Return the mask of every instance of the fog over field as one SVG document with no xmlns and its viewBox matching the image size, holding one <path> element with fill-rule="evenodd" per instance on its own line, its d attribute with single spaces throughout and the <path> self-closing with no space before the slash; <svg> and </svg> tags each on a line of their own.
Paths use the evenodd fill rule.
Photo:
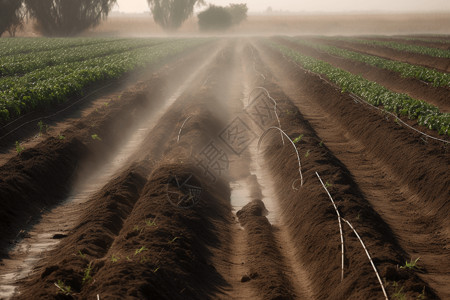
<svg viewBox="0 0 450 300">
<path fill-rule="evenodd" d="M 263 12 L 270 8 L 275 11 L 306 12 L 366 12 L 370 11 L 385 12 L 413 12 L 450 11 L 450 1 L 446 0 L 416 0 L 412 1 L 404 0 L 398 0 L 394 1 L 388 0 L 372 0 L 368 1 L 352 0 L 346 0 L 338 1 L 330 0 L 308 1 L 282 0 L 275 1 L 273 0 L 249 0 L 245 1 L 230 1 L 233 3 L 246 3 L 251 13 Z M 122 12 L 133 13 L 149 11 L 146 0 L 118 0 L 118 10 Z M 224 6 L 229 4 L 230 0 L 212 0 L 206 2 L 211 4 Z"/>
</svg>

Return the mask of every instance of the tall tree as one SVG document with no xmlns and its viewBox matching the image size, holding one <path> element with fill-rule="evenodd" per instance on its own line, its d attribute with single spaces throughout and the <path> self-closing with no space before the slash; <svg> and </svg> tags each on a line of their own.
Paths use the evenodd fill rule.
<svg viewBox="0 0 450 300">
<path fill-rule="evenodd" d="M 178 29 L 193 13 L 194 7 L 196 4 L 201 5 L 205 4 L 204 0 L 147 0 L 148 3 L 155 21 L 157 23 L 165 29 L 171 31 Z"/>
<path fill-rule="evenodd" d="M 0 37 L 4 32 L 8 31 L 11 36 L 15 36 L 16 29 L 22 26 L 24 17 L 23 4 L 23 0 L 0 0 Z"/>
<path fill-rule="evenodd" d="M 117 0 L 24 0 L 27 6 L 30 16 L 35 18 L 37 22 L 37 29 L 43 34 L 47 36 L 73 36 L 91 27 L 97 26 L 103 18 L 106 18 L 108 14 L 116 3 Z"/>
<path fill-rule="evenodd" d="M 233 25 L 239 25 L 242 21 L 246 20 L 247 16 L 248 9 L 247 4 L 243 3 L 241 4 L 231 4 L 227 7 L 226 8 L 229 12 L 231 16 Z"/>
</svg>

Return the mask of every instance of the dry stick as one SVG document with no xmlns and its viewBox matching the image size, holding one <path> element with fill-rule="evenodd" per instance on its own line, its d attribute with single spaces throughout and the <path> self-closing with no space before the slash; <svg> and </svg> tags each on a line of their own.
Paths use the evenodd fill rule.
<svg viewBox="0 0 450 300">
<path fill-rule="evenodd" d="M 384 295 L 386 300 L 389 300 L 388 296 L 385 289 L 381 279 L 379 275 L 375 265 L 364 243 L 357 232 L 351 224 L 350 222 L 343 218 L 340 218 L 345 222 L 346 222 L 353 231 L 359 240 L 364 249 L 375 272 L 382 289 Z"/>
<path fill-rule="evenodd" d="M 250 103 L 250 98 L 254 91 L 259 89 L 264 91 L 268 97 L 274 104 L 274 112 L 277 119 L 279 129 L 280 127 L 281 129 L 281 123 L 278 114 L 277 109 L 277 104 L 276 100 L 272 97 L 271 96 L 267 89 L 263 87 L 255 87 L 250 93 L 247 100 L 247 107 Z M 283 135 L 281 134 L 283 145 L 285 144 Z"/>
<path fill-rule="evenodd" d="M 321 178 L 318 173 L 317 171 L 316 174 L 320 182 L 327 193 L 333 205 L 335 210 L 338 217 L 339 228 L 340 232 L 341 246 L 341 282 L 343 281 L 344 275 L 344 245 L 343 232 L 342 228 L 341 217 L 337 207 L 331 195 L 326 187 L 323 182 Z"/>
<path fill-rule="evenodd" d="M 257 147 L 257 155 L 259 152 L 260 146 L 264 137 L 265 137 L 270 130 L 274 129 L 278 130 L 290 141 L 294 148 L 298 159 L 299 169 L 300 178 L 301 182 L 301 186 L 303 186 L 303 177 L 301 169 L 301 163 L 299 154 L 297 148 L 292 140 L 281 128 L 277 127 L 270 127 L 260 136 Z M 294 187 L 295 180 L 292 185 L 292 188 L 295 190 L 299 190 Z"/>
<path fill-rule="evenodd" d="M 179 133 L 177 139 L 177 144 L 180 140 L 180 136 L 182 132 L 182 130 L 187 121 L 193 117 L 192 115 L 191 115 L 187 117 L 180 128 Z"/>
</svg>

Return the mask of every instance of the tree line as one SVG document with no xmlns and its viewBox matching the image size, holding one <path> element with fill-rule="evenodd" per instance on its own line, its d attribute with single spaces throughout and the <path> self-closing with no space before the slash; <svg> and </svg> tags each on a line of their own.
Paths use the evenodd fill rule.
<svg viewBox="0 0 450 300">
<path fill-rule="evenodd" d="M 118 0 L 0 0 L 0 36 L 6 32 L 11 36 L 15 36 L 16 31 L 22 27 L 26 19 L 31 17 L 35 22 L 35 29 L 45 36 L 73 36 L 98 25 L 102 20 L 106 18 L 116 4 Z M 150 9 L 155 22 L 168 31 L 173 31 L 177 29 L 192 15 L 196 6 L 206 5 L 205 0 L 147 0 Z M 211 5 L 198 15 L 199 21 L 200 30 L 221 30 L 240 23 L 247 17 L 247 4 L 230 4 L 229 6 L 223 7 Z"/>
</svg>

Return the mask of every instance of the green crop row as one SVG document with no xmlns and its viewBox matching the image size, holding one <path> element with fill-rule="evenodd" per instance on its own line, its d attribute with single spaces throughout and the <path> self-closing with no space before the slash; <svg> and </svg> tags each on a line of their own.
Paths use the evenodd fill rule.
<svg viewBox="0 0 450 300">
<path fill-rule="evenodd" d="M 421 37 L 413 37 L 402 36 L 398 37 L 406 41 L 418 41 L 432 43 L 438 43 L 443 44 L 450 45 L 450 40 L 448 40 L 440 38 L 440 36 L 433 36 L 436 37 L 430 36 L 429 38 Z"/>
<path fill-rule="evenodd" d="M 2 38 L 0 41 L 0 58 L 9 55 L 14 55 L 26 53 L 44 51 L 74 47 L 93 44 L 106 43 L 117 40 L 117 38 L 46 38 Z"/>
<path fill-rule="evenodd" d="M 67 63 L 34 71 L 20 77 L 6 77 L 0 79 L 0 123 L 38 108 L 48 106 L 66 101 L 68 96 L 81 92 L 87 85 L 101 80 L 117 78 L 127 72 L 159 62 L 205 42 L 205 39 L 187 39 L 183 40 L 176 40 L 151 47 L 144 47 L 118 54 L 94 58 L 86 61 Z"/>
<path fill-rule="evenodd" d="M 443 86 L 450 86 L 450 74 L 441 72 L 435 70 L 420 66 L 413 65 L 406 63 L 381 58 L 376 56 L 368 55 L 332 46 L 317 44 L 303 40 L 295 39 L 295 42 L 335 55 L 348 59 L 365 63 L 376 67 L 385 69 L 400 73 L 403 78 L 416 78 L 431 83 L 436 87 Z"/>
<path fill-rule="evenodd" d="M 24 74 L 31 71 L 44 68 L 48 66 L 53 66 L 65 63 L 87 60 L 97 57 L 120 53 L 136 48 L 152 46 L 162 42 L 160 39 L 131 39 L 129 40 L 118 40 L 105 43 L 97 43 L 73 47 L 66 47 L 61 49 L 57 49 L 13 55 L 0 57 L 0 76 L 7 76 Z"/>
<path fill-rule="evenodd" d="M 353 74 L 335 67 L 325 62 L 303 55 L 292 49 L 278 44 L 269 44 L 284 55 L 302 66 L 302 67 L 315 73 L 327 76 L 329 80 L 341 88 L 343 92 L 350 92 L 364 99 L 373 105 L 378 106 L 382 106 L 388 111 L 417 120 L 420 125 L 425 126 L 442 134 L 450 135 L 450 114 L 440 112 L 438 108 L 423 101 L 414 99 L 407 95 L 393 92 L 382 86 L 374 82 L 368 81 L 361 76 Z"/>
<path fill-rule="evenodd" d="M 382 46 L 397 50 L 414 53 L 417 53 L 435 57 L 450 58 L 450 51 L 441 49 L 427 47 L 416 45 L 410 45 L 401 43 L 384 41 L 372 40 L 365 39 L 349 38 L 337 38 L 335 39 L 342 40 L 362 44 L 369 45 Z"/>
</svg>

